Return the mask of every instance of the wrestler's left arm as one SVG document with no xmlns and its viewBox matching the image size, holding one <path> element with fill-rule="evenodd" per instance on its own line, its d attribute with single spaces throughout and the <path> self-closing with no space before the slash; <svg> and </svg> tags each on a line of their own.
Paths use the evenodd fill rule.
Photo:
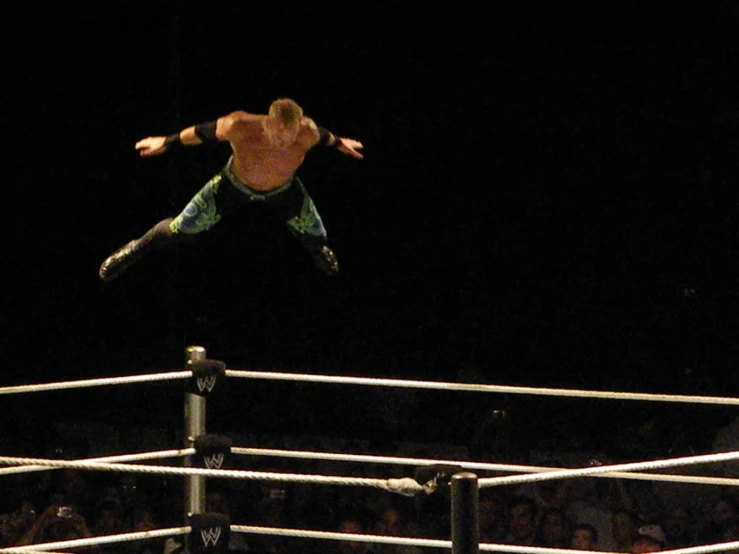
<svg viewBox="0 0 739 554">
<path fill-rule="evenodd" d="M 350 138 L 341 137 L 321 127 L 318 127 L 313 120 L 309 120 L 308 124 L 311 134 L 312 143 L 311 147 L 318 145 L 322 145 L 335 148 L 344 154 L 349 155 L 357 159 L 363 159 L 363 155 L 358 150 L 363 148 L 362 143 Z"/>
</svg>

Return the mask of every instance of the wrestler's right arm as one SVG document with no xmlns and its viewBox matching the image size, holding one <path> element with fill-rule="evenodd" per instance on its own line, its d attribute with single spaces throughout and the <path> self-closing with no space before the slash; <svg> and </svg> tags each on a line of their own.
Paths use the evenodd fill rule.
<svg viewBox="0 0 739 554">
<path fill-rule="evenodd" d="M 177 133 L 167 136 L 157 136 L 144 138 L 136 143 L 135 147 L 142 157 L 150 157 L 185 146 L 195 146 L 205 142 L 228 141 L 236 134 L 247 113 L 243 112 L 234 112 L 214 120 L 188 127 Z"/>
</svg>

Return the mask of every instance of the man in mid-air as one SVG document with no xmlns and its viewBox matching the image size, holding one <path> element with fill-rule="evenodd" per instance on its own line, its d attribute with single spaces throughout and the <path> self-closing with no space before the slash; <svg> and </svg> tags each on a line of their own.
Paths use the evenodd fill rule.
<svg viewBox="0 0 739 554">
<path fill-rule="evenodd" d="M 141 237 L 129 242 L 107 258 L 100 267 L 99 276 L 104 281 L 111 281 L 150 251 L 169 245 L 179 239 L 206 231 L 228 214 L 249 203 L 263 203 L 281 219 L 310 255 L 318 268 L 328 275 L 334 275 L 339 271 L 336 256 L 328 246 L 326 231 L 313 202 L 296 173 L 309 150 L 318 145 L 334 148 L 357 159 L 362 159 L 360 142 L 339 136 L 316 125 L 313 120 L 303 115 L 301 107 L 292 99 L 283 98 L 273 101 L 266 116 L 237 111 L 214 120 L 189 127 L 174 135 L 149 137 L 139 141 L 136 146 L 142 157 L 154 156 L 178 148 L 219 141 L 229 143 L 233 152 L 224 168 L 211 179 L 191 200 L 178 216 L 160 221 Z"/>
</svg>

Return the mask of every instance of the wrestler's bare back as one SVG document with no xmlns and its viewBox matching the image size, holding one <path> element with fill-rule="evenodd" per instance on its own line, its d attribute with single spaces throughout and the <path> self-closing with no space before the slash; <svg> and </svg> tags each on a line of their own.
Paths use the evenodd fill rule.
<svg viewBox="0 0 739 554">
<path fill-rule="evenodd" d="M 279 187 L 289 180 L 303 163 L 306 153 L 319 141 L 319 134 L 315 122 L 304 116 L 296 139 L 288 145 L 276 146 L 269 142 L 264 126 L 266 116 L 241 112 L 235 112 L 218 121 L 218 134 L 230 143 L 233 153 L 232 171 L 239 180 L 251 188 L 262 191 L 268 191 Z"/>
</svg>

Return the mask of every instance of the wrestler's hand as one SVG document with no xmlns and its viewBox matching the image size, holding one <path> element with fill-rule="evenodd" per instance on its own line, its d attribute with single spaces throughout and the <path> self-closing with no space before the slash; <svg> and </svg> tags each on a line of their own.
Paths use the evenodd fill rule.
<svg viewBox="0 0 739 554">
<path fill-rule="evenodd" d="M 364 146 L 359 142 L 353 139 L 337 137 L 341 142 L 341 144 L 337 146 L 338 150 L 345 154 L 349 155 L 357 159 L 363 159 L 363 155 L 357 151 Z"/>
<path fill-rule="evenodd" d="M 157 136 L 155 137 L 149 137 L 141 140 L 136 143 L 135 147 L 140 153 L 141 157 L 148 157 L 162 154 L 167 150 L 165 143 L 166 137 L 162 136 Z"/>
</svg>

